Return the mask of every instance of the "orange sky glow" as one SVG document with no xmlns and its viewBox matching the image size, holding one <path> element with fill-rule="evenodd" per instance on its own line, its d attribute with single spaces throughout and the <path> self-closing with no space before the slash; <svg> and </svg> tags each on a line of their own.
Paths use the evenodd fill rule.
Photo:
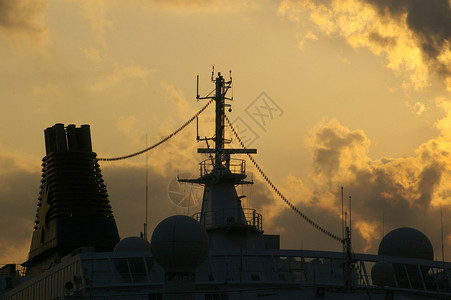
<svg viewBox="0 0 451 300">
<path fill-rule="evenodd" d="M 213 88 L 210 82 L 212 65 L 227 78 L 232 70 L 234 100 L 228 117 L 244 134 L 249 147 L 259 149 L 255 159 L 275 184 L 296 207 L 320 225 L 339 235 L 341 207 L 340 186 L 344 187 L 345 200 L 352 196 L 353 244 L 355 252 L 375 253 L 383 234 L 398 227 L 414 227 L 425 233 L 433 244 L 436 258 L 441 260 L 440 210 L 443 212 L 445 259 L 451 256 L 451 106 L 451 8 L 448 0 L 419 1 L 361 0 L 212 0 L 168 1 L 146 0 L 0 0 L 0 94 L 2 105 L 0 124 L 0 246 L 0 263 L 21 263 L 27 259 L 39 191 L 41 160 L 45 154 L 43 130 L 56 123 L 73 124 L 90 124 L 94 151 L 101 157 L 112 157 L 136 152 L 170 134 L 206 104 L 196 100 L 196 75 L 200 75 L 200 95 L 207 95 Z M 196 151 L 196 127 L 192 124 L 173 139 L 149 153 L 149 232 L 161 221 L 172 214 L 193 214 L 200 210 L 201 188 L 189 186 L 178 186 L 174 181 L 177 175 L 197 176 L 198 164 L 203 158 Z M 298 217 L 270 189 L 248 160 L 248 172 L 255 185 L 238 189 L 238 193 L 247 195 L 243 203 L 262 212 L 264 233 L 280 234 L 282 247 L 341 251 L 341 245 L 323 235 Z M 144 224 L 145 178 L 145 156 L 118 162 L 100 162 L 121 237 L 140 234 Z M 213 106 L 199 117 L 200 136 L 212 135 Z M 272 105 L 275 113 L 259 119 L 252 112 L 261 102 L 263 96 Z M 175 188 L 182 192 L 180 200 L 171 193 Z"/>
</svg>

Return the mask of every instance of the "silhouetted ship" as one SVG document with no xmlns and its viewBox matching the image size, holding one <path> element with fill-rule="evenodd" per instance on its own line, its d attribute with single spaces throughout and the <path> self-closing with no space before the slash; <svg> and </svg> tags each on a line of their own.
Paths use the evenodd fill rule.
<svg viewBox="0 0 451 300">
<path fill-rule="evenodd" d="M 96 154 L 92 151 L 89 125 L 80 126 L 57 124 L 45 130 L 46 155 L 43 159 L 41 186 L 33 235 L 28 260 L 20 267 L 13 264 L 3 266 L 0 270 L 0 298 L 7 300 L 56 299 L 295 299 L 451 299 L 451 263 L 433 260 L 432 245 L 426 236 L 413 228 L 399 228 L 387 234 L 380 243 L 378 255 L 352 254 L 349 228 L 345 228 L 346 236 L 337 238 L 292 207 L 301 216 L 323 232 L 343 243 L 343 252 L 280 249 L 279 236 L 263 234 L 262 217 L 256 210 L 243 207 L 235 186 L 253 183 L 246 180 L 245 160 L 231 158 L 232 154 L 256 154 L 256 149 L 233 149 L 225 147 L 228 141 L 224 135 L 228 120 L 225 115 L 227 92 L 231 86 L 231 79 L 227 82 L 219 72 L 216 78 L 211 77 L 216 86 L 211 97 L 196 97 L 216 103 L 215 136 L 204 140 L 214 142 L 214 148 L 197 149 L 199 153 L 207 153 L 209 158 L 200 163 L 200 176 L 195 179 L 180 179 L 180 181 L 203 185 L 204 191 L 201 211 L 193 216 L 172 216 L 162 221 L 153 232 L 151 243 L 140 237 L 130 237 L 120 240 Z"/>
</svg>

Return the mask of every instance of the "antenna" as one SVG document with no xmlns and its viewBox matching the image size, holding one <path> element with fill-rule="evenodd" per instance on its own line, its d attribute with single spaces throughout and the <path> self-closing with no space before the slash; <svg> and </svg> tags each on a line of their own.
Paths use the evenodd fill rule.
<svg viewBox="0 0 451 300">
<path fill-rule="evenodd" d="M 345 228 L 344 219 L 344 199 L 343 190 L 343 186 L 341 186 L 341 213 L 342 229 L 342 239 L 344 240 L 345 237 L 344 232 Z"/>
<path fill-rule="evenodd" d="M 199 99 L 200 98 L 199 93 L 199 75 L 197 75 L 197 88 L 196 99 Z"/>
<path fill-rule="evenodd" d="M 198 116 L 196 116 L 196 127 L 197 137 L 197 141 L 201 140 L 200 139 L 199 134 L 199 127 L 198 120 Z"/>
<path fill-rule="evenodd" d="M 346 228 L 347 220 L 347 212 L 344 213 L 345 219 L 345 226 Z"/>
<path fill-rule="evenodd" d="M 352 234 L 352 213 L 351 200 L 351 196 L 349 196 L 349 229 L 350 233 L 349 236 L 351 240 Z"/>
<path fill-rule="evenodd" d="M 239 149 L 225 148 L 225 144 L 230 143 L 230 140 L 226 138 L 225 126 L 225 109 L 228 108 L 231 112 L 231 105 L 225 102 L 228 100 L 233 100 L 225 95 L 232 87 L 232 82 L 231 71 L 229 71 L 230 77 L 230 81 L 225 81 L 220 72 L 217 73 L 217 77 L 215 79 L 215 72 L 214 65 L 212 65 L 212 78 L 211 78 L 215 85 L 215 89 L 206 96 L 200 96 L 198 91 L 197 95 L 199 100 L 206 99 L 215 100 L 215 134 L 209 138 L 206 137 L 201 139 L 199 135 L 199 130 L 197 126 L 197 133 L 198 141 L 207 141 L 207 148 L 198 149 L 198 153 L 203 153 L 210 154 L 211 159 L 214 152 L 214 159 L 212 162 L 213 171 L 221 173 L 223 169 L 229 169 L 230 156 L 231 154 L 256 153 L 256 149 Z M 210 148 L 208 144 L 209 139 L 215 143 L 214 148 Z M 199 80 L 197 77 L 197 85 Z M 200 180 L 195 180 L 193 181 L 197 182 Z M 196 119 L 197 123 L 198 125 L 198 119 Z"/>
<path fill-rule="evenodd" d="M 146 173 L 145 171 L 146 177 L 146 181 L 145 200 L 145 215 L 144 234 L 144 238 L 147 242 L 148 240 L 147 228 L 148 224 L 148 152 L 146 152 Z M 146 135 L 146 149 L 148 145 L 147 138 L 147 133 Z"/>
<path fill-rule="evenodd" d="M 229 82 L 232 83 L 232 74 L 231 76 L 232 71 L 230 69 L 229 72 Z M 233 85 L 231 88 L 231 95 L 232 93 L 230 100 L 233 100 Z M 231 112 L 231 108 L 229 108 L 229 112 Z"/>
<path fill-rule="evenodd" d="M 442 205 L 440 208 L 440 217 L 441 233 L 441 247 L 442 255 L 442 259 L 443 263 L 445 261 L 444 254 L 444 248 L 443 231 L 443 226 L 442 209 Z"/>
</svg>

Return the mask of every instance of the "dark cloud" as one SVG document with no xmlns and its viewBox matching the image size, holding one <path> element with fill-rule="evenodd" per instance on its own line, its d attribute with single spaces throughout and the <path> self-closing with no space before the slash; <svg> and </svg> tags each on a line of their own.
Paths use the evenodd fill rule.
<svg viewBox="0 0 451 300">
<path fill-rule="evenodd" d="M 281 210 L 279 215 L 274 220 L 272 226 L 266 228 L 269 234 L 277 228 L 281 228 L 285 229 L 281 233 L 281 242 L 282 246 L 291 249 L 321 250 L 326 251 L 342 251 L 341 245 L 338 241 L 334 240 L 317 230 L 293 211 L 287 207 L 285 209 Z M 325 210 L 316 206 L 307 206 L 300 204 L 296 207 L 309 217 L 310 217 L 317 223 L 331 232 L 336 235 L 341 236 L 341 232 L 340 228 L 341 224 L 341 220 L 330 210 Z M 340 205 L 337 201 L 336 205 Z"/>
<path fill-rule="evenodd" d="M 390 37 L 382 36 L 380 33 L 376 32 L 371 32 L 368 37 L 370 41 L 375 43 L 379 45 L 379 46 L 391 48 L 396 46 L 397 42 L 396 38 L 394 37 Z"/>
<path fill-rule="evenodd" d="M 440 183 L 441 176 L 443 171 L 439 163 L 434 163 L 427 166 L 421 171 L 419 178 L 418 188 L 420 192 L 421 190 L 421 195 L 417 202 L 420 206 L 424 207 L 428 207 L 430 205 L 431 199 L 435 189 Z"/>
<path fill-rule="evenodd" d="M 5 168 L 6 172 L 0 172 L 0 203 L 1 207 L 0 212 L 0 264 L 11 263 L 22 263 L 27 257 L 33 228 L 40 183 L 40 176 L 39 172 L 31 172 L 22 168 L 9 157 L 9 168 Z"/>
<path fill-rule="evenodd" d="M 110 200 L 117 223 L 121 238 L 129 236 L 138 236 L 143 229 L 143 225 L 145 221 L 145 191 L 146 187 L 144 166 L 109 166 L 104 163 L 102 168 L 102 172 L 107 186 Z M 153 229 L 165 218 L 175 214 L 193 214 L 200 210 L 199 204 L 193 206 L 188 208 L 186 205 L 176 205 L 176 200 L 171 201 L 169 190 L 170 188 L 170 182 L 174 180 L 178 173 L 176 169 L 168 169 L 165 175 L 157 171 L 150 166 L 148 175 L 149 177 L 149 192 L 148 196 L 149 218 L 149 232 L 152 233 Z M 181 193 L 190 193 L 191 186 L 187 184 L 186 186 L 181 186 Z"/>
<path fill-rule="evenodd" d="M 23 167 L 23 163 L 18 162 L 13 156 L 1 154 L 0 161 L 2 168 L 0 172 L 0 264 L 13 263 L 21 263 L 25 261 L 28 255 L 37 207 L 41 176 L 39 169 L 40 162 L 36 160 L 36 172 L 29 171 Z M 145 221 L 145 190 L 146 186 L 144 165 L 121 165 L 103 162 L 101 166 L 103 176 L 106 183 L 110 201 L 118 227 L 121 238 L 129 236 L 138 236 L 143 230 L 143 225 Z M 149 223 L 148 227 L 149 237 L 158 223 L 168 216 L 179 214 L 191 215 L 200 210 L 199 202 L 191 207 L 176 205 L 169 197 L 168 190 L 170 181 L 176 178 L 178 171 L 169 167 L 163 172 L 157 171 L 149 164 L 149 205 Z M 189 193 L 191 185 L 180 187 L 181 195 L 184 196 L 184 192 Z"/>
<path fill-rule="evenodd" d="M 315 146 L 314 151 L 314 164 L 317 172 L 327 174 L 332 174 L 337 172 L 342 164 L 343 156 L 346 152 L 350 153 L 355 156 L 359 154 L 353 150 L 369 147 L 369 142 L 365 135 L 360 131 L 350 131 L 336 126 L 336 121 L 334 120 L 328 124 L 320 128 L 314 135 L 314 142 Z"/>
<path fill-rule="evenodd" d="M 305 19 L 305 12 L 310 13 L 310 20 L 328 35 L 337 34 L 344 38 L 353 48 L 366 47 L 376 55 L 384 55 L 388 60 L 387 67 L 397 71 L 405 71 L 412 74 L 406 82 L 412 83 L 415 88 L 424 88 L 429 86 L 429 78 L 433 74 L 445 77 L 448 89 L 451 82 L 451 8 L 448 0 L 354 0 L 350 1 L 336 0 L 319 1 L 315 0 L 284 0 L 279 8 L 279 12 L 297 23 Z"/>
<path fill-rule="evenodd" d="M 42 20 L 47 4 L 47 0 L 0 0 L 0 31 L 8 35 L 9 36 L 24 35 L 34 40 L 38 40 L 42 38 L 42 35 L 46 33 L 47 29 Z"/>
<path fill-rule="evenodd" d="M 448 0 L 360 0 L 370 4 L 376 8 L 381 16 L 387 16 L 401 21 L 405 13 L 406 17 L 406 22 L 408 27 L 416 37 L 425 59 L 430 61 L 435 67 L 438 72 L 450 75 L 451 69 L 436 58 L 441 54 L 442 50 L 448 50 L 451 45 L 451 8 Z"/>
</svg>

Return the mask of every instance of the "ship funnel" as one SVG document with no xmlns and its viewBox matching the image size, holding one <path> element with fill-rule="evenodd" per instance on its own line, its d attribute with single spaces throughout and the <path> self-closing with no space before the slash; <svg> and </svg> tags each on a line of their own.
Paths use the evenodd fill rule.
<svg viewBox="0 0 451 300">
<path fill-rule="evenodd" d="M 69 151 L 77 151 L 92 152 L 92 148 L 90 130 L 90 125 L 83 125 L 79 128 L 72 124 L 67 126 L 66 129 L 63 124 L 56 124 L 53 126 L 48 128 L 44 131 L 45 133 L 46 155 L 53 153 L 63 153 Z"/>
<path fill-rule="evenodd" d="M 46 155 L 43 159 L 42 168 L 42 176 L 34 229 L 28 261 L 23 264 L 27 269 L 27 275 L 37 275 L 64 256 L 82 247 L 92 247 L 97 251 L 112 251 L 119 240 L 118 231 L 109 201 L 107 192 L 96 156 L 92 149 L 90 130 L 89 125 L 83 125 L 78 128 L 74 125 L 55 124 L 45 130 L 45 141 Z"/>
</svg>

